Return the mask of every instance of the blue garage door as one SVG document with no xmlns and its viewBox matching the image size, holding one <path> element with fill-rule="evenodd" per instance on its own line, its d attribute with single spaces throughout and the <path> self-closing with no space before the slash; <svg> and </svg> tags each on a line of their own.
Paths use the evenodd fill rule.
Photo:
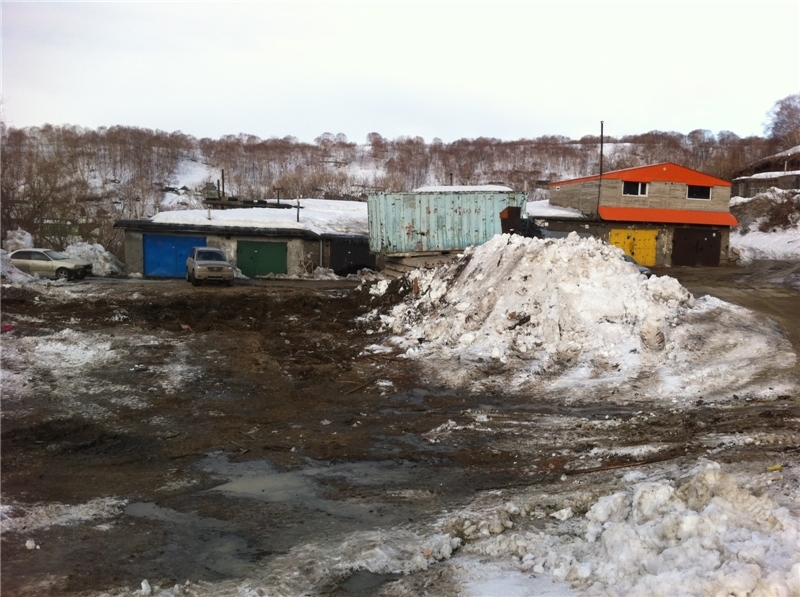
<svg viewBox="0 0 800 597">
<path fill-rule="evenodd" d="M 144 275 L 148 277 L 185 277 L 185 264 L 191 249 L 196 246 L 206 246 L 206 237 L 197 237 L 154 235 L 144 234 L 143 249 Z"/>
</svg>

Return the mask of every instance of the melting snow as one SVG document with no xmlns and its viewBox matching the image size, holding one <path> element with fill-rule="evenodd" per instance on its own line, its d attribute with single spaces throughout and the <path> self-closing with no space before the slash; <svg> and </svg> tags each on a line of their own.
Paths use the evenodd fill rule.
<svg viewBox="0 0 800 597">
<path fill-rule="evenodd" d="M 499 235 L 480 247 L 467 249 L 458 261 L 432 270 L 418 270 L 409 274 L 420 288 L 387 312 L 374 311 L 364 319 L 380 325 L 377 331 L 392 334 L 388 342 L 403 349 L 407 357 L 419 360 L 438 383 L 480 391 L 493 387 L 521 391 L 603 384 L 611 386 L 642 381 L 642 394 L 654 397 L 672 396 L 679 389 L 684 399 L 693 399 L 699 393 L 730 389 L 730 373 L 744 386 L 768 366 L 791 366 L 795 357 L 779 330 L 749 311 L 712 298 L 696 299 L 674 279 L 663 275 L 647 279 L 621 259 L 622 251 L 599 240 L 574 236 L 558 241 Z M 374 294 L 381 294 L 385 287 L 377 285 Z"/>
</svg>

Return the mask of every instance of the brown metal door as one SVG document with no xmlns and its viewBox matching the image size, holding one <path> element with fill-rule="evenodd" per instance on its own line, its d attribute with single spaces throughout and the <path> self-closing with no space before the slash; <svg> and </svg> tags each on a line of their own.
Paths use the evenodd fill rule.
<svg viewBox="0 0 800 597">
<path fill-rule="evenodd" d="M 720 231 L 710 229 L 690 228 L 676 228 L 673 235 L 672 266 L 719 266 L 721 243 L 721 235 Z"/>
</svg>

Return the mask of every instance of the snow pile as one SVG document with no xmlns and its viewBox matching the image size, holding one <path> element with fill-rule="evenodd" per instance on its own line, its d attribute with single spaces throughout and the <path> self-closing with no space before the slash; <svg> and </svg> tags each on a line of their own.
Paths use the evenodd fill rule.
<svg viewBox="0 0 800 597">
<path fill-rule="evenodd" d="M 28 532 L 45 529 L 54 526 L 65 526 L 82 523 L 92 520 L 114 518 L 120 516 L 127 501 L 114 498 L 97 498 L 85 504 L 69 505 L 58 503 L 24 506 L 4 506 L 2 516 L 0 520 L 0 529 L 3 533 L 10 532 Z M 13 516 L 18 511 L 23 511 L 21 515 Z"/>
<path fill-rule="evenodd" d="M 591 506 L 583 519 L 567 520 L 546 532 L 504 532 L 479 534 L 462 548 L 463 553 L 507 559 L 518 569 L 570 583 L 577 593 L 604 596 L 640 595 L 671 597 L 679 586 L 681 595 L 692 596 L 717 595 L 800 595 L 800 521 L 766 494 L 758 498 L 738 485 L 736 479 L 722 472 L 716 463 L 705 463 L 692 472 L 692 476 L 678 488 L 666 481 L 637 483 L 623 491 L 600 498 Z"/>
<path fill-rule="evenodd" d="M 15 267 L 9 258 L 8 253 L 4 250 L 0 249 L 0 274 L 2 275 L 2 279 L 12 283 L 23 284 L 34 280 L 35 278 Z"/>
<path fill-rule="evenodd" d="M 430 375 L 447 385 L 481 391 L 502 387 L 504 391 L 531 389 L 550 382 L 552 388 L 568 388 L 578 383 L 607 383 L 613 385 L 634 381 L 650 384 L 641 392 L 648 395 L 680 394 L 688 400 L 690 388 L 694 393 L 724 388 L 723 375 L 746 370 L 748 374 L 733 376 L 746 382 L 771 363 L 789 367 L 795 358 L 779 332 L 750 312 L 707 297 L 697 302 L 675 279 L 666 276 L 646 278 L 621 258 L 622 251 L 593 238 L 583 239 L 572 233 L 566 240 L 531 239 L 513 235 L 499 235 L 480 247 L 468 249 L 458 261 L 435 269 L 410 272 L 405 283 L 414 287 L 399 304 L 367 314 L 364 321 L 380 320 L 380 332 L 394 334 L 388 341 L 427 366 Z M 720 320 L 742 332 L 731 335 Z M 710 320 L 699 337 L 696 329 Z M 387 284 L 372 288 L 379 295 Z M 686 375 L 695 385 L 686 386 Z"/>
<path fill-rule="evenodd" d="M 730 241 L 731 246 L 742 262 L 747 263 L 753 260 L 800 260 L 800 192 L 796 190 L 782 190 L 774 187 L 751 198 L 733 197 L 730 201 L 731 211 L 737 218 L 740 225 L 731 232 Z"/>
<path fill-rule="evenodd" d="M 11 230 L 6 232 L 6 238 L 3 242 L 3 248 L 10 253 L 16 250 L 26 248 L 30 248 L 34 247 L 34 244 L 32 235 L 26 231 L 18 228 L 17 230 Z"/>
<path fill-rule="evenodd" d="M 63 252 L 66 255 L 92 263 L 92 275 L 99 277 L 121 276 L 125 274 L 125 266 L 112 254 L 105 249 L 102 245 L 89 243 L 81 241 L 67 247 Z"/>
</svg>

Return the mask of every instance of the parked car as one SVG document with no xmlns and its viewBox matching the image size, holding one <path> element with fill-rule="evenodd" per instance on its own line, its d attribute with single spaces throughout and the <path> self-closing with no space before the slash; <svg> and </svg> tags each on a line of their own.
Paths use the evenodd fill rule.
<svg viewBox="0 0 800 597">
<path fill-rule="evenodd" d="M 186 264 L 186 279 L 195 286 L 199 286 L 204 281 L 215 281 L 224 282 L 231 286 L 233 285 L 234 277 L 234 268 L 228 261 L 224 253 L 219 249 L 207 247 L 193 247 L 190 252 Z"/>
<path fill-rule="evenodd" d="M 71 257 L 50 249 L 32 248 L 15 250 L 8 256 L 13 265 L 25 273 L 34 274 L 44 277 L 52 277 L 69 280 L 82 279 L 92 272 L 92 264 L 87 261 Z"/>
<path fill-rule="evenodd" d="M 626 254 L 622 255 L 623 260 L 632 264 L 636 266 L 640 274 L 644 275 L 648 278 L 652 276 L 652 271 L 647 267 L 641 265 L 632 257 Z"/>
</svg>

